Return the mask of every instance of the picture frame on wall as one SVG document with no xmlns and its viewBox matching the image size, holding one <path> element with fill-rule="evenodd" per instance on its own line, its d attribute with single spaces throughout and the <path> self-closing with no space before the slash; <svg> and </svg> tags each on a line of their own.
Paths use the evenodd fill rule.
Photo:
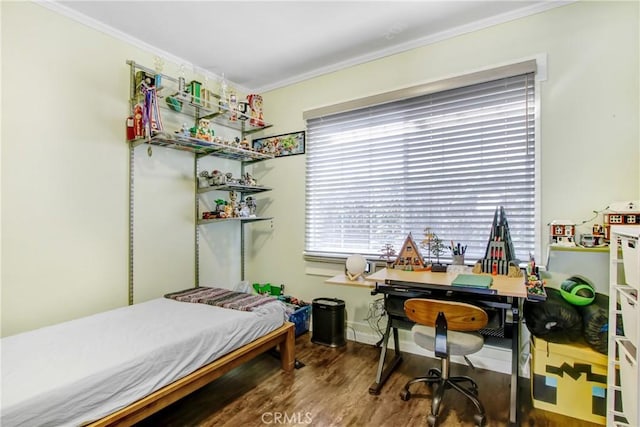
<svg viewBox="0 0 640 427">
<path fill-rule="evenodd" d="M 306 134 L 305 130 L 267 137 L 254 139 L 252 142 L 252 146 L 254 150 L 262 153 L 275 155 L 273 156 L 280 157 L 303 154 L 305 153 Z"/>
</svg>

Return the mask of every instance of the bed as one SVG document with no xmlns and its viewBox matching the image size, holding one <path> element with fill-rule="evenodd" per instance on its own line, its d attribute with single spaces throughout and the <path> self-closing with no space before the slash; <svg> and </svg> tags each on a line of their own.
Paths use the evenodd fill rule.
<svg viewBox="0 0 640 427">
<path fill-rule="evenodd" d="M 131 425 L 195 390 L 259 354 L 279 346 L 282 368 L 290 372 L 294 365 L 294 325 L 286 321 L 287 315 L 284 305 L 275 301 L 250 312 L 162 298 L 4 338 L 1 342 L 2 362 L 2 396 L 0 408 L 0 423 L 3 427 L 48 425 L 65 426 L 80 426 Z"/>
</svg>

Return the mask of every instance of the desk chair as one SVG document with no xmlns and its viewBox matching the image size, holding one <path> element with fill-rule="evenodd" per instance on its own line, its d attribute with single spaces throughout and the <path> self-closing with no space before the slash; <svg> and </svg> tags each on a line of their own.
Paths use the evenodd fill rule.
<svg viewBox="0 0 640 427">
<path fill-rule="evenodd" d="M 466 376 L 449 377 L 450 356 L 463 356 L 469 365 L 473 367 L 466 356 L 478 351 L 483 347 L 484 339 L 477 331 L 486 326 L 488 319 L 487 313 L 479 307 L 461 302 L 413 298 L 406 301 L 404 305 L 405 315 L 416 324 L 412 327 L 412 332 L 415 343 L 421 347 L 434 352 L 441 361 L 441 369 L 431 368 L 427 376 L 414 378 L 407 383 L 400 395 L 403 401 L 407 401 L 411 396 L 409 388 L 412 384 L 423 382 L 430 386 L 437 385 L 437 389 L 433 393 L 431 412 L 427 417 L 427 421 L 430 426 L 435 426 L 441 402 L 446 390 L 451 388 L 459 392 L 473 403 L 477 410 L 474 420 L 478 426 L 483 426 L 486 422 L 484 409 L 478 398 L 478 388 L 474 380 Z M 468 383 L 468 387 L 463 387 L 461 383 Z"/>
</svg>

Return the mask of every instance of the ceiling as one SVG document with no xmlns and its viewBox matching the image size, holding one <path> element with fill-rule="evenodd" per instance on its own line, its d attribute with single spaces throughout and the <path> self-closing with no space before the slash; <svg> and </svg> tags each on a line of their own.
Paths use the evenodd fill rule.
<svg viewBox="0 0 640 427">
<path fill-rule="evenodd" d="M 199 71 L 211 72 L 247 89 L 259 92 L 280 87 L 319 75 L 361 63 L 566 4 L 571 1 L 460 1 L 456 0 L 390 1 L 100 1 L 50 1 L 44 5 L 69 16 L 134 43 L 161 56 Z"/>
</svg>

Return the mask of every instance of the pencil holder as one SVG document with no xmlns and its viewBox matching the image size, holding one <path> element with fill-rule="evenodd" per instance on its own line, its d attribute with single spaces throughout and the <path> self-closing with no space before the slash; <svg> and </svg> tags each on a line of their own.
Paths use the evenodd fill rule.
<svg viewBox="0 0 640 427">
<path fill-rule="evenodd" d="M 453 259 L 453 265 L 464 265 L 464 255 L 452 255 Z"/>
</svg>

